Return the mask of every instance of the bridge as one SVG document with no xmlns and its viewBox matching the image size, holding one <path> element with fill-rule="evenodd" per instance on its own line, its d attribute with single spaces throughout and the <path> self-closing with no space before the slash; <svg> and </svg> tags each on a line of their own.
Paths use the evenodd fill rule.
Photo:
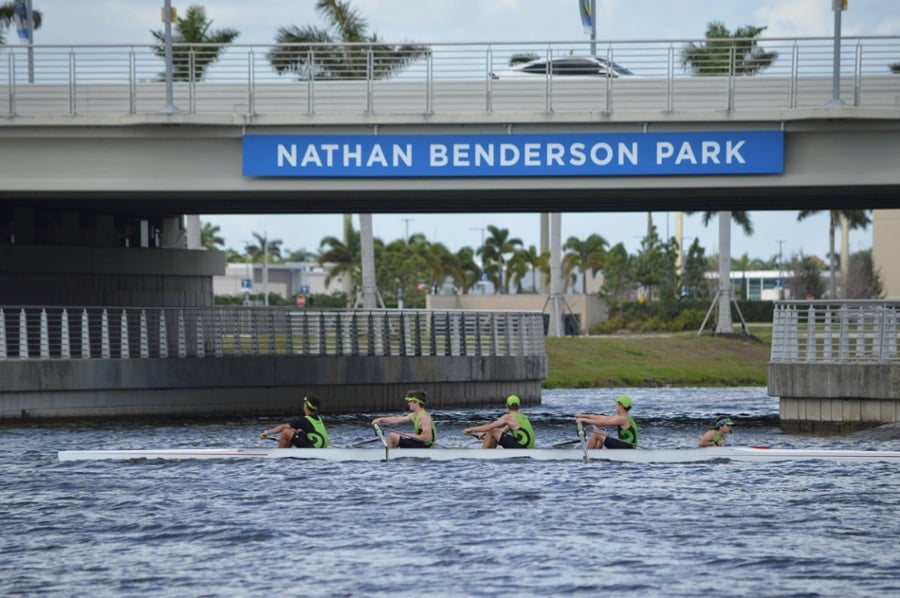
<svg viewBox="0 0 900 598">
<path fill-rule="evenodd" d="M 841 78 L 833 85 L 830 39 L 761 40 L 763 46 L 781 56 L 770 69 L 756 76 L 690 76 L 679 69 L 678 49 L 690 40 L 610 43 L 597 52 L 634 70 L 638 77 L 506 78 L 501 71 L 515 54 L 554 56 L 588 53 L 586 42 L 437 44 L 395 78 L 375 78 L 378 49 L 359 47 L 366 57 L 357 71 L 335 80 L 275 75 L 265 57 L 271 47 L 231 45 L 202 80 L 192 76 L 168 86 L 157 78 L 163 65 L 150 46 L 35 46 L 31 52 L 7 46 L 0 72 L 0 161 L 4 182 L 0 200 L 0 305 L 8 307 L 7 323 L 20 306 L 100 306 L 114 308 L 211 307 L 211 276 L 224 267 L 222 254 L 186 249 L 183 215 L 221 213 L 450 212 L 509 211 L 533 212 L 802 209 L 893 208 L 900 192 L 896 155 L 900 155 L 900 78 L 886 68 L 898 53 L 898 38 L 863 37 L 844 40 Z M 434 147 L 443 143 L 454 168 L 439 170 Z M 205 46 L 176 48 L 191 67 Z M 327 147 L 348 146 L 336 168 Z M 508 168 L 501 157 L 509 150 L 517 157 Z M 395 151 L 387 160 L 381 142 Z M 310 58 L 321 49 L 303 46 Z M 419 154 L 433 158 L 420 168 Z"/>
</svg>

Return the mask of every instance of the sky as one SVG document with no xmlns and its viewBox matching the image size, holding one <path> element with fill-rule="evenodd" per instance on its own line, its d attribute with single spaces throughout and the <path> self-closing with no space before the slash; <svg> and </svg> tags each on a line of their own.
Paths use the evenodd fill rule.
<svg viewBox="0 0 900 598">
<path fill-rule="evenodd" d="M 429 43 L 505 41 L 509 42 L 586 41 L 575 0 L 351 0 L 351 4 L 367 21 L 369 29 L 385 41 Z M 597 41 L 678 40 L 702 38 L 709 21 L 720 20 L 731 30 L 743 25 L 766 26 L 762 39 L 785 37 L 827 37 L 835 31 L 831 0 L 597 0 Z M 150 30 L 162 30 L 160 17 L 163 0 L 33 0 L 33 7 L 43 12 L 44 26 L 34 34 L 36 44 L 92 44 L 151 43 Z M 540 246 L 539 214 L 374 214 L 374 235 L 387 242 L 418 232 L 454 251 L 464 246 L 478 247 L 488 223 L 506 229 L 526 245 Z M 750 213 L 756 233 L 748 237 L 735 225 L 732 229 L 732 256 L 768 259 L 781 253 L 785 259 L 797 254 L 827 256 L 828 247 L 828 215 L 823 212 L 798 223 L 796 211 Z M 279 26 L 326 25 L 315 9 L 315 0 L 282 0 L 268 2 L 241 0 L 171 1 L 181 13 L 191 4 L 204 5 L 214 28 L 233 28 L 242 32 L 236 43 L 272 43 Z M 342 235 L 342 215 L 208 215 L 200 219 L 218 226 L 227 246 L 240 251 L 256 232 L 281 241 L 283 249 L 316 251 L 322 237 Z M 615 214 L 593 213 L 562 214 L 562 239 L 600 234 L 612 245 L 622 242 L 630 252 L 636 252 L 647 229 L 647 213 Z M 851 0 L 841 19 L 842 35 L 900 35 L 900 0 Z M 684 216 L 685 248 L 697 237 L 708 255 L 718 253 L 718 228 L 714 220 L 706 228 L 700 215 Z M 675 213 L 654 212 L 653 222 L 665 239 L 675 234 Z M 871 227 L 865 231 L 851 231 L 850 251 L 871 248 Z M 15 31 L 7 31 L 7 43 L 15 43 Z"/>
</svg>

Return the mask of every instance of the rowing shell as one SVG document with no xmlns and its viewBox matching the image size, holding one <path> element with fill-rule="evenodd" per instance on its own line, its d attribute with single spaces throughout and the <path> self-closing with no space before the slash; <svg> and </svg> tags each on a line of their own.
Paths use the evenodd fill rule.
<svg viewBox="0 0 900 598">
<path fill-rule="evenodd" d="M 718 460 L 757 461 L 821 460 L 863 462 L 900 462 L 900 452 L 885 451 L 771 448 L 761 447 L 710 447 L 704 448 L 614 450 L 596 449 L 587 451 L 591 461 L 637 462 L 642 463 L 686 463 Z M 276 459 L 283 458 L 309 460 L 348 461 L 385 461 L 385 450 L 372 448 L 335 448 L 313 449 L 277 448 L 198 448 L 193 449 L 129 450 L 75 450 L 58 452 L 59 461 L 160 459 L 169 460 L 215 459 Z M 512 449 L 443 448 L 420 449 L 390 449 L 389 459 L 414 459 L 442 461 L 464 459 L 486 460 L 507 459 L 529 459 L 543 461 L 582 460 L 585 454 L 580 450 L 560 448 Z"/>
</svg>

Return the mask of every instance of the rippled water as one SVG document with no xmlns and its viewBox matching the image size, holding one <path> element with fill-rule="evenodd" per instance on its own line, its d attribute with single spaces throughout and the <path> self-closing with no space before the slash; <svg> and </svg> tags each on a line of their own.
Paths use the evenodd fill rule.
<svg viewBox="0 0 900 598">
<path fill-rule="evenodd" d="M 0 592 L 4 595 L 143 595 L 166 596 L 247 595 L 382 596 L 618 595 L 875 596 L 900 594 L 900 465 L 879 463 L 845 464 L 828 462 L 651 464 L 501 461 L 342 463 L 292 461 L 57 462 L 57 449 L 252 446 L 260 430 L 277 422 L 267 419 L 166 424 L 79 423 L 73 426 L 26 425 L 2 428 L 0 496 Z M 611 411 L 614 397 L 626 391 L 633 399 L 645 447 L 693 446 L 709 421 L 729 413 L 738 423 L 731 444 L 900 450 L 900 442 L 861 435 L 828 438 L 782 434 L 778 427 L 777 400 L 767 397 L 763 388 L 545 391 L 543 405 L 530 409 L 540 447 L 576 437 L 572 413 L 582 410 Z M 436 412 L 443 444 L 475 444 L 460 433 L 463 427 L 497 417 L 501 409 Z M 332 443 L 344 444 L 371 437 L 370 414 L 329 420 Z"/>
</svg>

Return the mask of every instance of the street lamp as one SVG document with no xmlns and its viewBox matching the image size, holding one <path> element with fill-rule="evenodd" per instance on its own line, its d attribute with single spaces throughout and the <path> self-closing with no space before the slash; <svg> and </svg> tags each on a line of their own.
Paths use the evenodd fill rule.
<svg viewBox="0 0 900 598">
<path fill-rule="evenodd" d="M 403 220 L 405 224 L 405 233 L 404 240 L 408 245 L 409 241 L 409 222 L 414 221 L 414 219 L 410 218 L 401 218 L 402 222 Z"/>
</svg>

